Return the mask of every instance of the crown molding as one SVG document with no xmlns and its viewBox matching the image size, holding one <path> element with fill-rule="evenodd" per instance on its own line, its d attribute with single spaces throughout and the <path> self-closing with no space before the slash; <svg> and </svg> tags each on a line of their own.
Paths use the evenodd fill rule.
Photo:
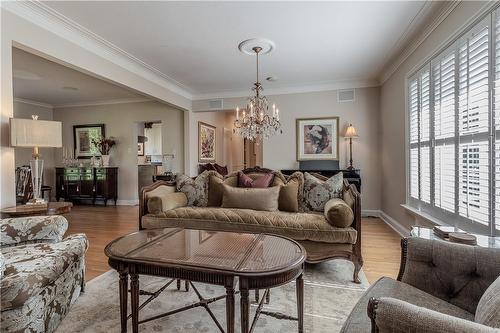
<svg viewBox="0 0 500 333">
<path fill-rule="evenodd" d="M 434 16 L 431 22 L 427 24 L 424 30 L 409 43 L 407 47 L 402 50 L 399 55 L 393 61 L 389 60 L 389 64 L 385 66 L 380 77 L 380 85 L 386 82 L 397 70 L 416 50 L 429 36 L 449 15 L 455 8 L 459 5 L 460 1 L 446 1 L 438 14 Z M 424 15 L 422 10 L 418 15 Z M 411 33 L 411 28 L 407 35 L 409 36 Z"/>
<path fill-rule="evenodd" d="M 293 86 L 288 86 L 272 88 L 265 88 L 264 91 L 267 96 L 274 95 L 294 94 L 316 92 L 344 89 L 363 88 L 380 86 L 379 80 L 343 80 L 341 81 L 334 81 L 315 83 Z M 199 94 L 193 95 L 193 100 L 201 100 L 223 98 L 232 98 L 247 97 L 251 92 L 250 87 L 249 89 L 237 91 L 225 91 L 210 93 Z"/>
<path fill-rule="evenodd" d="M 28 1 L 2 1 L 1 7 L 18 16 L 36 25 L 76 44 L 108 60 L 117 64 L 138 75 L 188 99 L 192 99 L 192 93 L 190 89 L 160 71 L 156 68 L 144 62 L 81 25 L 58 12 L 47 5 L 37 0 L 32 0 Z"/>
<path fill-rule="evenodd" d="M 62 104 L 58 104 L 53 106 L 54 109 L 64 108 L 81 107 L 95 106 L 108 105 L 120 104 L 145 102 L 154 101 L 153 99 L 148 98 L 144 98 L 136 97 L 138 98 L 114 99 L 97 101 L 83 102 L 68 103 Z"/>
<path fill-rule="evenodd" d="M 28 99 L 20 98 L 14 98 L 14 102 L 16 102 L 31 105 L 39 107 L 47 108 L 52 109 L 54 108 L 54 106 L 50 104 L 36 101 Z"/>
</svg>

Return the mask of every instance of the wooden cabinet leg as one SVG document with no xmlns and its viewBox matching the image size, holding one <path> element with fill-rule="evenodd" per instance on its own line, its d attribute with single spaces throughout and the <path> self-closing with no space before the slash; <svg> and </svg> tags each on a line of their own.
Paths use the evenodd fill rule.
<svg viewBox="0 0 500 333">
<path fill-rule="evenodd" d="M 128 312 L 127 314 L 128 296 L 128 274 L 126 271 L 122 271 L 119 275 L 119 284 L 120 306 L 121 329 L 121 333 L 126 333 L 127 331 L 127 318 Z"/>
<path fill-rule="evenodd" d="M 132 322 L 132 332 L 134 333 L 138 333 L 138 324 L 139 302 L 139 275 L 134 273 L 130 275 L 131 284 L 130 282 L 131 292 L 131 302 Z"/>
</svg>

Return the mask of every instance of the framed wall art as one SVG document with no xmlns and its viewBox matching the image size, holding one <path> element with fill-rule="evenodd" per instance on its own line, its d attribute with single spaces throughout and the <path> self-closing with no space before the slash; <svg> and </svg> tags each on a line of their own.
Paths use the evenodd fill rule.
<svg viewBox="0 0 500 333">
<path fill-rule="evenodd" d="M 297 160 L 299 161 L 316 160 L 339 160 L 339 117 L 325 117 L 323 118 L 308 118 L 296 119 L 296 142 Z"/>
<path fill-rule="evenodd" d="M 74 147 L 75 151 L 74 158 L 81 159 L 89 159 L 93 156 L 99 156 L 101 155 L 98 149 L 92 142 L 93 139 L 98 139 L 105 136 L 105 124 L 91 124 L 89 125 L 77 125 L 73 126 Z"/>
<path fill-rule="evenodd" d="M 202 122 L 198 122 L 198 151 L 199 149 L 198 158 L 199 162 L 201 163 L 216 162 L 216 127 L 210 125 Z"/>
</svg>

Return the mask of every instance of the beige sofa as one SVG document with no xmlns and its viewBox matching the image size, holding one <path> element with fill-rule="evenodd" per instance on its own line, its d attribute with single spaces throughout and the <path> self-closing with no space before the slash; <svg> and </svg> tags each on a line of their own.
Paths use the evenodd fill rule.
<svg viewBox="0 0 500 333">
<path fill-rule="evenodd" d="M 353 280 L 359 283 L 358 273 L 363 263 L 361 253 L 361 203 L 360 196 L 354 185 L 344 182 L 344 194 L 349 193 L 350 197 L 354 199 L 351 207 L 354 214 L 354 220 L 351 226 L 343 228 L 335 227 L 328 223 L 324 214 L 316 212 L 300 212 L 294 213 L 282 211 L 260 211 L 248 209 L 213 207 L 179 207 L 172 209 L 166 209 L 162 212 L 153 214 L 148 211 L 148 200 L 153 197 L 175 192 L 176 190 L 175 183 L 160 181 L 142 189 L 141 193 L 140 206 L 139 229 L 146 229 L 174 227 L 236 232 L 269 233 L 291 238 L 299 242 L 307 250 L 307 262 L 314 263 L 337 258 L 343 258 L 352 261 L 354 265 Z M 268 171 L 264 169 L 245 169 L 244 173 L 251 176 Z"/>
</svg>

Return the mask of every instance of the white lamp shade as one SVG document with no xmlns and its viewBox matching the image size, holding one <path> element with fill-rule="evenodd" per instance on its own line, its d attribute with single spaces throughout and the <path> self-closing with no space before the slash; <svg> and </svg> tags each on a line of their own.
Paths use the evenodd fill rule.
<svg viewBox="0 0 500 333">
<path fill-rule="evenodd" d="M 354 127 L 353 127 L 351 123 L 346 130 L 344 138 L 357 138 L 358 136 L 356 131 Z"/>
<path fill-rule="evenodd" d="M 26 119 L 12 118 L 10 120 L 10 124 L 11 146 L 16 147 L 62 147 L 62 122 Z"/>
</svg>

